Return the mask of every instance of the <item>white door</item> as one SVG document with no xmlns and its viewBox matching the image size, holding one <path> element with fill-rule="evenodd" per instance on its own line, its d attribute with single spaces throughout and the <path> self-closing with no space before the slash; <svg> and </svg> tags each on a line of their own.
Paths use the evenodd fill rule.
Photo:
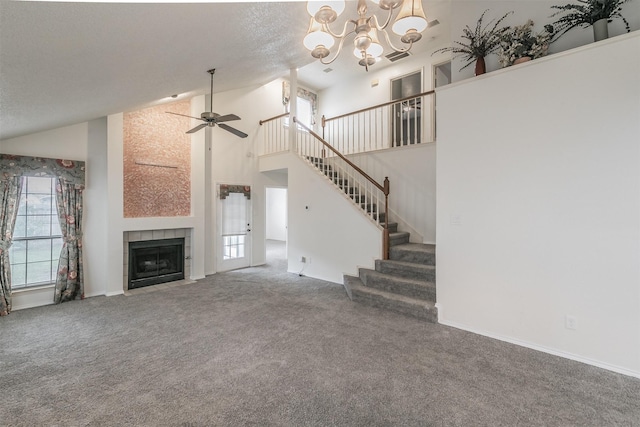
<svg viewBox="0 0 640 427">
<path fill-rule="evenodd" d="M 250 266 L 251 256 L 251 226 L 250 222 L 251 214 L 251 207 L 250 194 L 243 192 L 228 192 L 223 199 L 220 195 L 220 185 L 218 188 L 218 243 L 217 247 L 218 261 L 218 271 L 226 271 Z M 228 186 L 238 188 L 250 188 L 247 186 Z"/>
</svg>

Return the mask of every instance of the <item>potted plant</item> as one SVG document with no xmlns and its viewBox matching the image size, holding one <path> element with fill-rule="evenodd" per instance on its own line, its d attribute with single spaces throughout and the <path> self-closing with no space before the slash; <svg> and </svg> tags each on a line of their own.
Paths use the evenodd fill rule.
<svg viewBox="0 0 640 427">
<path fill-rule="evenodd" d="M 475 31 L 468 26 L 464 27 L 462 38 L 466 41 L 455 41 L 454 45 L 436 50 L 433 54 L 441 52 L 453 52 L 457 57 L 461 56 L 468 62 L 460 70 L 465 68 L 476 60 L 475 75 L 485 74 L 486 68 L 484 57 L 496 51 L 500 45 L 502 37 L 509 27 L 498 27 L 502 22 L 512 11 L 505 14 L 498 20 L 492 20 L 483 26 L 483 20 L 485 15 L 489 9 L 487 9 L 481 15 L 476 24 Z"/>
<path fill-rule="evenodd" d="M 528 20 L 525 24 L 512 27 L 503 34 L 498 52 L 499 60 L 502 66 L 505 67 L 541 57 L 547 54 L 554 32 L 553 26 L 549 25 L 545 25 L 544 32 L 536 33 L 533 32 L 534 21 Z"/>
<path fill-rule="evenodd" d="M 630 0 L 577 0 L 580 4 L 568 4 L 560 6 L 555 5 L 550 7 L 559 10 L 550 17 L 561 15 L 553 24 L 557 32 L 557 37 L 561 36 L 570 30 L 576 27 L 586 28 L 592 25 L 594 32 L 594 40 L 597 41 L 608 38 L 608 24 L 615 18 L 622 19 L 625 25 L 625 29 L 630 33 L 630 27 L 628 21 L 622 16 L 621 11 L 622 5 Z"/>
</svg>

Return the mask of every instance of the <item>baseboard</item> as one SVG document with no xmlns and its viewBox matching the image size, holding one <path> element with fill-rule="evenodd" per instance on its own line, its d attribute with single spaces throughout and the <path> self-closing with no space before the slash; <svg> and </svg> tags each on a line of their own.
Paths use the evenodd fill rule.
<svg viewBox="0 0 640 427">
<path fill-rule="evenodd" d="M 123 295 L 124 294 L 124 290 L 118 290 L 120 291 L 106 292 L 104 295 L 108 297 L 119 295 Z"/>
<path fill-rule="evenodd" d="M 443 325 L 452 327 L 502 341 L 545 353 L 576 361 L 631 377 L 640 378 L 640 373 L 629 369 L 609 364 L 567 352 L 557 350 L 524 341 L 469 327 L 460 323 L 443 320 L 441 314 L 438 322 Z"/>
</svg>

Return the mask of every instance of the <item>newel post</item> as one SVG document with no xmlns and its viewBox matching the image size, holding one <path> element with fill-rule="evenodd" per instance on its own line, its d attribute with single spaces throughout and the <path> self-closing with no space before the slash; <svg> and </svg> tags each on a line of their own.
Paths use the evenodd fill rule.
<svg viewBox="0 0 640 427">
<path fill-rule="evenodd" d="M 388 177 L 385 177 L 384 183 L 385 207 L 385 217 L 383 235 L 383 260 L 389 260 L 390 244 L 390 240 L 388 224 L 389 224 L 389 211 L 388 198 L 390 190 L 390 183 Z"/>
<path fill-rule="evenodd" d="M 290 68 L 290 80 L 289 109 L 289 140 L 290 142 L 289 147 L 291 152 L 295 153 L 297 150 L 297 140 L 296 129 L 297 127 L 294 123 L 294 119 L 297 114 L 297 95 L 298 89 L 297 72 L 297 68 Z"/>
</svg>

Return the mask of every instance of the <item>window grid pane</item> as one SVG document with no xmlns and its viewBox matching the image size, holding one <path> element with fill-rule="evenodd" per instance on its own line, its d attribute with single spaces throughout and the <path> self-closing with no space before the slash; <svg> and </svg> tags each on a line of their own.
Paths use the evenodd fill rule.
<svg viewBox="0 0 640 427">
<path fill-rule="evenodd" d="M 224 251 L 223 259 L 226 260 L 235 259 L 244 257 L 245 241 L 245 235 L 232 235 L 230 236 L 223 236 L 223 253 Z"/>
<path fill-rule="evenodd" d="M 39 177 L 23 177 L 23 186 L 10 255 L 12 279 L 12 287 L 17 288 L 46 284 L 54 282 L 57 272 L 58 261 L 62 245 L 61 232 L 57 215 L 57 208 L 55 200 L 55 190 L 56 182 L 55 178 Z"/>
</svg>

